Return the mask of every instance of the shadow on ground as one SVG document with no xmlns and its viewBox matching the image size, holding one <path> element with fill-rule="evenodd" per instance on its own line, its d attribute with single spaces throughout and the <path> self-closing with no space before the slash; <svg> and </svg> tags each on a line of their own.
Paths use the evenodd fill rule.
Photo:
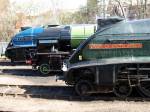
<svg viewBox="0 0 150 112">
<path fill-rule="evenodd" d="M 105 94 L 94 94 L 90 97 L 81 97 L 77 96 L 75 92 L 73 87 L 67 86 L 35 86 L 20 86 L 25 90 L 25 94 L 29 94 L 32 98 L 43 98 L 50 99 L 65 100 L 69 100 L 82 101 L 80 100 L 87 101 L 102 100 L 107 101 L 122 100 L 137 101 L 136 97 L 140 97 L 140 95 L 134 89 L 132 96 L 126 99 L 121 99 L 116 97 L 113 93 Z M 1 71 L 0 75 L 5 75 L 5 74 L 9 75 L 20 76 L 38 76 L 43 77 L 38 71 L 34 71 L 31 69 L 19 69 L 18 70 L 17 65 L 15 69 L 9 69 L 6 67 L 5 69 L 1 69 Z M 11 63 L 9 62 L 0 62 L 0 65 L 5 66 L 11 66 Z"/>
<path fill-rule="evenodd" d="M 22 66 L 28 65 L 24 62 L 16 62 L 12 63 L 11 61 L 7 60 L 2 60 L 4 61 L 0 61 L 0 66 L 19 66 L 17 65 Z"/>
<path fill-rule="evenodd" d="M 23 76 L 42 76 L 40 77 L 52 76 L 62 74 L 61 72 L 52 72 L 52 73 L 48 75 L 44 75 L 39 73 L 38 70 L 32 70 L 30 65 L 26 65 L 23 63 L 19 63 L 14 65 L 13 63 L 13 66 L 11 62 L 9 62 L 3 61 L 5 62 L 0 62 L 0 66 L 3 66 L 3 69 L 0 69 L 0 73 L 1 71 L 0 75 L 8 74 L 8 75 Z M 4 67 L 5 66 L 7 67 Z"/>
<path fill-rule="evenodd" d="M 112 101 L 116 100 L 121 101 L 141 101 L 139 102 L 143 101 L 143 98 L 135 91 L 137 90 L 134 90 L 131 96 L 125 99 L 120 98 L 116 97 L 113 93 L 104 93 L 94 94 L 89 97 L 84 97 L 78 96 L 75 92 L 74 88 L 69 86 L 50 86 L 46 87 L 38 86 L 39 87 L 29 86 L 31 87 L 27 86 L 29 87 L 21 87 L 24 88 L 26 90 L 25 94 L 30 94 L 30 97 L 35 98 L 51 99 L 60 100 L 78 101 Z"/>
<path fill-rule="evenodd" d="M 5 74 L 19 76 L 41 76 L 41 75 L 37 70 L 27 69 L 5 69 L 1 70 L 1 73 L 0 74 L 3 75 Z"/>
</svg>

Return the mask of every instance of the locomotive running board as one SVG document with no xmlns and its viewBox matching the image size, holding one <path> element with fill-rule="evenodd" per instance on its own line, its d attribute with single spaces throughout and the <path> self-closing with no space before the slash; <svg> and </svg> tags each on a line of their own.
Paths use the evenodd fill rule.
<svg viewBox="0 0 150 112">
<path fill-rule="evenodd" d="M 143 81 L 150 81 L 150 77 L 149 79 L 141 79 L 140 82 Z"/>
<path fill-rule="evenodd" d="M 38 55 L 69 55 L 71 53 L 67 52 L 55 52 L 51 53 L 35 53 Z"/>
<path fill-rule="evenodd" d="M 150 70 L 150 68 L 138 68 L 138 70 L 142 70 L 145 71 Z M 127 68 L 127 70 L 137 70 L 137 68 Z"/>
</svg>

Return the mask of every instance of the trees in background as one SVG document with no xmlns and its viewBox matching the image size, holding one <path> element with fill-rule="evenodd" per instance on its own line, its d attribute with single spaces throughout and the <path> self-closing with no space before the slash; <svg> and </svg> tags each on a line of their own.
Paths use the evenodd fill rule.
<svg viewBox="0 0 150 112">
<path fill-rule="evenodd" d="M 136 7 L 137 11 L 136 15 L 137 13 L 137 18 L 141 19 L 142 18 L 149 18 L 150 16 L 150 0 L 136 0 Z M 131 5 L 130 4 L 130 6 L 131 6 Z"/>
<path fill-rule="evenodd" d="M 90 23 L 95 23 L 96 21 L 96 16 L 98 12 L 98 0 L 87 0 L 87 5 L 83 7 L 82 6 L 79 10 L 72 14 L 74 24 L 75 23 L 87 23 L 85 24 Z"/>
<path fill-rule="evenodd" d="M 17 19 L 16 15 L 13 13 L 10 5 L 9 0 L 0 0 L 0 24 L 1 22 L 0 27 L 0 41 L 5 41 L 9 40 L 10 37 L 14 34 L 15 26 Z"/>
<path fill-rule="evenodd" d="M 11 36 L 15 33 L 15 29 L 16 23 L 22 21 L 22 17 L 24 20 L 24 18 L 31 22 L 32 23 L 31 26 L 41 25 L 52 24 L 78 24 L 82 23 L 80 24 L 86 23 L 84 24 L 91 23 L 96 23 L 96 17 L 101 16 L 102 16 L 105 11 L 105 13 L 106 16 L 116 16 L 118 15 L 123 17 L 122 15 L 122 11 L 120 7 L 121 6 L 124 11 L 127 18 L 132 19 L 150 18 L 150 0 L 87 0 L 87 2 L 86 6 L 83 6 L 79 8 L 81 9 L 74 11 L 76 12 L 63 10 L 57 9 L 57 7 L 58 1 L 54 0 L 52 0 L 52 1 L 54 8 L 53 10 L 48 10 L 48 11 L 41 14 L 35 16 L 31 15 L 26 15 L 22 13 L 21 15 L 17 13 L 16 12 L 13 8 L 13 7 L 17 7 L 14 5 L 16 4 L 10 4 L 9 0 L 0 0 L 0 23 L 1 21 L 0 28 L 0 41 L 5 41 L 9 40 Z M 36 13 L 39 11 L 40 11 L 38 6 L 33 8 L 32 3 L 25 7 L 27 8 L 20 7 L 28 11 L 28 13 Z M 104 1 L 109 1 L 107 5 L 107 7 L 103 5 Z M 19 6 L 18 9 L 20 9 Z"/>
<path fill-rule="evenodd" d="M 76 23 L 96 23 L 96 17 L 103 17 L 103 16 L 105 12 L 105 16 L 117 16 L 126 17 L 128 19 L 139 19 L 150 18 L 150 0 L 87 0 L 87 5 L 83 7 L 82 7 L 77 11 L 74 13 L 73 14 L 73 22 Z"/>
<path fill-rule="evenodd" d="M 73 13 L 69 12 L 60 11 L 58 15 L 60 16 L 58 16 L 59 24 L 68 24 L 72 23 L 72 14 Z"/>
</svg>

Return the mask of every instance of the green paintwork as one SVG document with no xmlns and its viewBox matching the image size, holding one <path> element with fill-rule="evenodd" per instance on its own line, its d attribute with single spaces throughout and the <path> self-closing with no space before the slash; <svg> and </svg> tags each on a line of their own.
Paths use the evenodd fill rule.
<svg viewBox="0 0 150 112">
<path fill-rule="evenodd" d="M 96 25 L 93 24 L 89 25 L 91 24 L 87 24 L 83 25 L 72 25 L 71 28 L 71 44 L 72 48 L 77 48 L 79 45 L 81 43 L 94 33 L 96 29 Z"/>
<path fill-rule="evenodd" d="M 117 44 L 125 42 L 129 44 L 135 43 L 139 43 L 143 44 L 143 48 L 121 48 L 105 49 L 89 49 L 88 45 L 83 49 L 82 53 L 83 59 L 87 60 L 100 59 L 107 58 L 122 57 L 135 57 L 146 56 L 150 56 L 150 52 L 147 51 L 150 49 L 150 40 L 146 41 L 148 40 L 125 40 L 127 41 L 121 40 L 113 40 L 110 42 L 109 42 L 106 40 L 101 40 L 97 38 L 93 39 L 89 44 L 93 43 L 96 44 L 108 44 L 108 43 L 110 44 L 117 43 Z"/>
<path fill-rule="evenodd" d="M 141 21 L 126 22 L 124 21 L 120 23 L 113 25 L 113 27 L 111 27 L 103 31 L 99 31 L 95 33 L 94 37 L 89 37 L 91 38 L 86 41 L 85 45 L 81 46 L 80 47 L 71 57 L 69 60 L 70 64 L 72 64 L 84 61 L 92 61 L 96 60 L 100 62 L 100 60 L 105 59 L 118 58 L 118 59 L 122 57 L 130 59 L 133 58 L 141 57 L 142 58 L 149 58 L 150 56 L 150 27 L 149 29 L 150 24 L 150 20 L 139 20 Z M 120 48 L 102 49 L 89 49 L 89 44 L 121 44 L 126 44 L 139 43 L 143 45 L 143 47 L 141 48 Z M 82 56 L 82 60 L 81 58 Z"/>
</svg>

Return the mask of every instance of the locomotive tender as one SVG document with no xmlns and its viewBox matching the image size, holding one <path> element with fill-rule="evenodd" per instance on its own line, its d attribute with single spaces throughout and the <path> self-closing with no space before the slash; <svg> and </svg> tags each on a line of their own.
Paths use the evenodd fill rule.
<svg viewBox="0 0 150 112">
<path fill-rule="evenodd" d="M 103 93 L 114 92 L 115 95 L 119 97 L 126 98 L 131 94 L 133 87 L 135 87 L 139 93 L 147 97 L 150 97 L 150 51 L 149 53 L 150 47 L 150 19 L 144 19 L 142 20 L 126 21 L 126 20 L 118 22 L 114 24 L 106 26 L 106 27 L 101 29 L 89 38 L 77 48 L 77 49 L 72 55 L 66 62 L 63 67 L 64 75 L 64 79 L 67 85 L 71 85 L 75 86 L 75 90 L 78 95 L 85 96 L 89 95 L 92 93 L 98 93 L 102 92 Z"/>
</svg>

